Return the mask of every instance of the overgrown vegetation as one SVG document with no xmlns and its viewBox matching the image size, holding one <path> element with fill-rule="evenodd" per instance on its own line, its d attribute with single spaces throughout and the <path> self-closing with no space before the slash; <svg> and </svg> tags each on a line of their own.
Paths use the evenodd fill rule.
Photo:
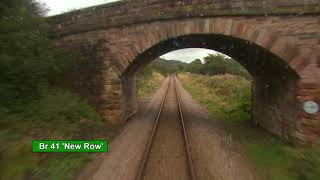
<svg viewBox="0 0 320 180">
<path fill-rule="evenodd" d="M 138 94 L 139 100 L 141 100 L 152 94 L 154 91 L 160 87 L 162 83 L 165 78 L 163 75 L 155 71 L 153 71 L 150 75 L 146 76 L 140 76 L 138 84 Z"/>
<path fill-rule="evenodd" d="M 251 83 L 245 78 L 234 75 L 225 75 L 207 76 L 187 73 L 179 74 L 179 78 L 185 87 L 192 95 L 196 99 L 205 106 L 211 115 L 219 120 L 232 135 L 232 137 L 242 144 L 247 154 L 258 166 L 261 170 L 266 172 L 267 176 L 266 179 L 279 180 L 317 180 L 320 176 L 320 154 L 319 150 L 314 150 L 302 148 L 294 147 L 262 130 L 252 125 L 250 120 L 251 88 Z"/>
<path fill-rule="evenodd" d="M 58 82 L 65 77 L 73 64 L 77 58 L 71 53 L 67 54 L 55 48 L 48 36 L 48 24 L 43 16 L 47 10 L 34 0 L 4 0 L 0 2 L 0 100 L 0 142 L 2 145 L 0 148 L 0 179 L 69 179 L 73 176 L 75 171 L 83 165 L 91 156 L 80 154 L 41 154 L 31 153 L 31 139 L 85 139 L 102 137 L 104 130 L 101 119 L 95 110 L 82 100 L 75 94 L 58 86 L 54 82 Z"/>
<path fill-rule="evenodd" d="M 213 114 L 217 117 L 221 119 L 226 119 L 230 121 L 239 121 L 250 118 L 251 110 L 251 82 L 244 78 L 244 77 L 227 74 L 223 75 L 210 76 L 194 74 L 187 73 L 179 74 L 179 78 L 183 82 L 185 87 L 192 92 L 201 92 L 201 94 L 194 94 L 196 99 L 201 100 L 200 103 L 213 110 Z"/>
<path fill-rule="evenodd" d="M 138 81 L 138 96 L 139 100 L 142 100 L 150 95 L 157 89 L 161 86 L 162 83 L 165 78 L 166 77 L 154 69 L 152 68 L 154 67 L 150 66 L 146 68 L 139 74 Z"/>
</svg>

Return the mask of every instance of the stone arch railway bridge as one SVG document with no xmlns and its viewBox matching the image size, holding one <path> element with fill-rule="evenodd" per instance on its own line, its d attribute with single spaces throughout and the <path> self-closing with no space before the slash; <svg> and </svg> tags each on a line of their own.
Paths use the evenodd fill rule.
<svg viewBox="0 0 320 180">
<path fill-rule="evenodd" d="M 136 74 L 149 62 L 161 55 L 174 50 L 191 47 L 213 49 L 228 55 L 243 65 L 253 76 L 253 120 L 269 131 L 292 142 L 315 145 L 320 145 L 320 113 L 309 114 L 305 112 L 302 107 L 305 101 L 312 101 L 320 104 L 320 0 L 190 0 L 125 0 L 117 2 L 71 12 L 49 18 L 52 28 L 52 34 L 58 45 L 66 50 L 79 50 L 83 60 L 75 68 L 74 77 L 70 83 L 75 90 L 101 113 L 107 123 L 116 124 L 125 123 L 126 119 L 137 110 L 137 99 Z"/>
</svg>

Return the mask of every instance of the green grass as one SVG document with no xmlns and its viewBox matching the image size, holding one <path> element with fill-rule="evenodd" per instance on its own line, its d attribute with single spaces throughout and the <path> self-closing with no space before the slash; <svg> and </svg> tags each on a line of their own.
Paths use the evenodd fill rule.
<svg viewBox="0 0 320 180">
<path fill-rule="evenodd" d="M 264 130 L 253 125 L 250 120 L 251 92 L 251 82 L 244 78 L 237 76 L 229 75 L 207 76 L 185 73 L 178 76 L 184 86 L 200 104 L 206 107 L 208 111 L 211 115 L 219 120 L 232 135 L 234 139 L 242 144 L 246 154 L 268 178 L 265 179 L 280 180 L 317 180 L 320 176 L 320 151 L 312 149 L 294 147 L 291 145 L 270 134 Z"/>
<path fill-rule="evenodd" d="M 61 154 L 57 154 L 52 157 L 40 167 L 36 169 L 33 173 L 33 176 L 35 180 L 40 180 L 44 178 L 48 180 L 65 180 L 74 179 L 75 175 L 79 172 L 77 172 L 83 165 L 84 164 L 90 161 L 90 156 L 87 154 L 68 153 L 65 153 Z"/>
<path fill-rule="evenodd" d="M 141 100 L 143 99 L 161 86 L 161 84 L 165 78 L 164 76 L 157 72 L 153 71 L 152 72 L 146 73 L 141 73 L 138 80 L 138 94 L 139 100 Z"/>
<path fill-rule="evenodd" d="M 16 105 L 12 108 L 0 107 L 0 117 L 2 118 L 0 122 L 0 142 L 2 145 L 0 148 L 0 179 L 9 179 L 13 180 L 26 179 L 72 179 L 74 172 L 83 166 L 91 157 L 89 154 L 69 154 L 65 153 L 61 154 L 43 154 L 31 152 L 31 143 L 32 139 L 87 139 L 103 137 L 106 138 L 104 133 L 105 129 L 102 120 L 96 111 L 85 102 L 81 100 L 78 96 L 65 90 L 57 89 L 52 89 L 45 92 L 42 97 L 27 104 Z"/>
<path fill-rule="evenodd" d="M 250 117 L 251 98 L 250 91 L 250 82 L 246 79 L 242 77 L 238 76 L 230 75 L 219 75 L 210 77 L 202 75 L 191 74 L 180 74 L 179 77 L 182 81 L 186 89 L 190 91 L 195 98 L 202 104 L 206 106 L 217 118 L 228 120 L 228 122 L 241 121 L 251 118 Z"/>
</svg>

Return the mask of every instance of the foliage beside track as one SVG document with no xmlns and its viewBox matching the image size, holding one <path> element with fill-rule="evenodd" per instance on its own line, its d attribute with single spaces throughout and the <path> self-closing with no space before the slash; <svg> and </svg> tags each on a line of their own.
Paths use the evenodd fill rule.
<svg viewBox="0 0 320 180">
<path fill-rule="evenodd" d="M 250 118 L 251 98 L 251 82 L 242 77 L 228 74 L 224 75 L 208 76 L 188 73 L 179 74 L 179 78 L 183 82 L 185 87 L 192 92 L 202 92 L 198 94 L 193 93 L 194 97 L 200 101 L 200 103 L 211 109 L 213 114 L 217 117 L 221 119 L 226 119 L 233 122 L 240 121 Z"/>
<path fill-rule="evenodd" d="M 106 138 L 106 130 L 98 113 L 77 95 L 62 87 L 60 87 L 55 83 L 65 79 L 73 64 L 78 59 L 74 53 L 65 53 L 54 47 L 53 43 L 48 37 L 48 25 L 44 17 L 46 9 L 34 0 L 1 0 L 0 5 L 0 117 L 0 179 L 8 179 L 12 180 L 27 179 L 72 179 L 76 172 L 91 156 L 84 154 L 49 154 L 31 153 L 31 140 L 36 139 L 88 139 L 101 137 Z"/>
<path fill-rule="evenodd" d="M 162 83 L 165 78 L 163 75 L 153 70 L 149 72 L 145 71 L 143 72 L 139 75 L 138 84 L 138 96 L 139 100 L 142 100 L 153 93 L 154 91 L 160 87 Z"/>
<path fill-rule="evenodd" d="M 320 176 L 320 151 L 310 149 L 294 147 L 271 135 L 262 129 L 255 127 L 250 120 L 251 92 L 251 83 L 245 78 L 233 75 L 226 75 L 208 76 L 186 73 L 183 73 L 178 76 L 186 90 L 205 107 L 212 116 L 220 121 L 231 134 L 234 139 L 242 144 L 248 157 L 261 169 L 261 171 L 266 173 L 266 179 L 279 180 L 317 180 Z"/>
</svg>

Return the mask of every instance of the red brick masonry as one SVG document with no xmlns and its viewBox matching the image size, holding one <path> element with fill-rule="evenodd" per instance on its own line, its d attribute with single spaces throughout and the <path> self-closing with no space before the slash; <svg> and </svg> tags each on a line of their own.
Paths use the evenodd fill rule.
<svg viewBox="0 0 320 180">
<path fill-rule="evenodd" d="M 57 45 L 69 50 L 74 49 L 78 50 L 82 53 L 83 63 L 78 66 L 72 84 L 76 90 L 102 113 L 107 123 L 117 124 L 124 123 L 126 118 L 136 111 L 136 89 L 135 76 L 138 71 L 154 58 L 169 51 L 189 47 L 200 47 L 218 50 L 229 55 L 244 65 L 253 76 L 254 81 L 253 110 L 253 117 L 256 122 L 271 132 L 296 143 L 305 143 L 313 145 L 320 145 L 320 113 L 312 115 L 305 113 L 302 109 L 302 102 L 310 100 L 320 103 L 320 4 L 318 0 L 265 1 L 255 0 L 247 1 L 243 0 L 229 1 L 222 0 L 174 1 L 168 0 L 154 1 L 132 0 L 118 2 L 68 13 L 48 19 L 52 25 L 52 35 L 57 39 Z"/>
</svg>

